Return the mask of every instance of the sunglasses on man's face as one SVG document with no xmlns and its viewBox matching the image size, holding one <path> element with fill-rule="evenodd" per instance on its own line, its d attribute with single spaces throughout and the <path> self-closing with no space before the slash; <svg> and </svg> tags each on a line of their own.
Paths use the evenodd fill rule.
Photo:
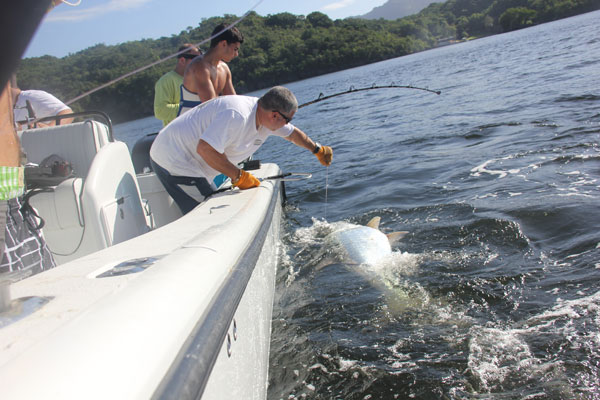
<svg viewBox="0 0 600 400">
<path fill-rule="evenodd" d="M 287 123 L 291 123 L 289 122 L 293 119 L 291 118 L 290 118 L 285 115 L 279 111 L 275 110 L 285 121 Z"/>
<path fill-rule="evenodd" d="M 181 57 L 187 59 L 191 59 L 189 60 L 193 59 L 199 55 L 193 54 L 182 54 L 178 57 Z"/>
</svg>

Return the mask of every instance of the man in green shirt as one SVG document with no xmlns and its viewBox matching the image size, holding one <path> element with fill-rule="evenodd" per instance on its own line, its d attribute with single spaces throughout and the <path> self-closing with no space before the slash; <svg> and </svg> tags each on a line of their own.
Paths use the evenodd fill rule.
<svg viewBox="0 0 600 400">
<path fill-rule="evenodd" d="M 180 88 L 183 83 L 183 76 L 185 69 L 191 60 L 202 53 L 192 44 L 186 43 L 179 48 L 179 52 L 189 48 L 188 51 L 179 55 L 177 59 L 177 63 L 174 70 L 169 71 L 160 78 L 155 85 L 154 114 L 156 118 L 163 121 L 163 126 L 165 126 L 177 116 L 180 100 Z"/>
</svg>

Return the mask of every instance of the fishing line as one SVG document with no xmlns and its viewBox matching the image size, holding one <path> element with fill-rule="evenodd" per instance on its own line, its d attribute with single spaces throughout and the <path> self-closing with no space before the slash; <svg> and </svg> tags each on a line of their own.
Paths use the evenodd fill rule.
<svg viewBox="0 0 600 400">
<path fill-rule="evenodd" d="M 81 1 L 81 0 L 76 1 L 78 2 L 71 3 L 65 0 L 62 0 L 62 3 L 69 6 L 75 7 L 80 5 Z"/>
<path fill-rule="evenodd" d="M 180 55 L 187 52 L 190 49 L 185 49 L 178 52 L 146 65 L 110 81 L 93 89 L 82 94 L 66 102 L 65 104 L 69 105 L 100 90 L 112 85 L 113 84 L 136 74 Z M 221 31 L 194 45 L 194 47 L 198 47 L 203 44 L 208 42 L 222 33 L 228 30 L 236 25 L 246 18 L 257 6 L 261 4 L 264 0 L 259 0 L 254 6 L 247 11 L 244 15 Z"/>
<path fill-rule="evenodd" d="M 362 91 L 378 89 L 396 88 L 407 89 L 419 90 L 437 94 L 438 95 L 442 94 L 440 90 L 434 90 L 427 88 L 418 87 L 410 85 L 396 85 L 392 82 L 390 85 L 376 86 L 374 83 L 371 87 L 355 88 L 352 86 L 347 91 L 340 92 L 325 96 L 323 93 L 320 93 L 317 99 L 304 103 L 298 106 L 298 109 L 302 108 L 306 106 L 320 102 L 329 99 L 343 95 Z M 326 171 L 325 204 L 325 220 L 327 220 L 328 194 L 328 173 L 329 167 Z"/>
<path fill-rule="evenodd" d="M 325 221 L 327 221 L 327 216 L 328 198 L 328 176 L 329 168 L 327 165 L 326 170 L 326 177 L 325 196 Z"/>
<path fill-rule="evenodd" d="M 419 90 L 437 94 L 438 95 L 442 94 L 440 90 L 434 90 L 426 88 L 418 87 L 410 85 L 397 85 L 393 84 L 388 85 L 380 86 L 373 85 L 369 87 L 358 88 L 358 89 L 351 86 L 349 90 L 332 94 L 326 96 L 322 93 L 320 93 L 317 99 L 302 104 L 297 108 L 302 108 L 309 105 L 332 98 L 343 95 L 362 91 L 378 89 L 396 88 L 407 89 Z"/>
</svg>

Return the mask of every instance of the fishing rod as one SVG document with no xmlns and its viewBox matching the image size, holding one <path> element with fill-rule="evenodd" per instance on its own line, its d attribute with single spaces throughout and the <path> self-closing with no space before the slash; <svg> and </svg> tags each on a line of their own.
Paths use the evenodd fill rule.
<svg viewBox="0 0 600 400">
<path fill-rule="evenodd" d="M 295 173 L 290 172 L 284 173 L 278 175 L 270 176 L 262 178 L 257 178 L 261 182 L 268 180 L 278 180 L 282 182 L 288 182 L 295 181 L 304 180 L 312 178 L 312 173 Z M 223 188 L 216 190 L 207 196 L 208 197 L 221 193 L 235 189 L 233 186 L 228 186 Z"/>
<path fill-rule="evenodd" d="M 285 173 L 278 175 L 271 176 L 263 178 L 258 178 L 259 181 L 270 180 L 293 181 L 295 181 L 309 179 L 312 177 L 312 173 L 295 173 L 287 172 L 289 173 Z"/>
<path fill-rule="evenodd" d="M 399 85 L 389 84 L 391 85 L 378 86 L 374 85 L 369 87 L 358 88 L 358 89 L 352 86 L 346 91 L 340 92 L 325 96 L 323 93 L 320 93 L 317 99 L 302 104 L 297 108 L 302 108 L 309 105 L 322 101 L 335 97 L 347 94 L 352 93 L 369 90 L 378 89 L 395 88 L 410 89 L 426 91 L 432 93 L 439 95 L 442 93 L 438 90 L 433 90 L 426 88 L 418 87 L 410 85 Z"/>
</svg>

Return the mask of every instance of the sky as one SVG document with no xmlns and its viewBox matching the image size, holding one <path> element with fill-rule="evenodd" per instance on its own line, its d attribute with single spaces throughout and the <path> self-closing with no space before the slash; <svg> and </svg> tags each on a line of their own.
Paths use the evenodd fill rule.
<svg viewBox="0 0 600 400">
<path fill-rule="evenodd" d="M 47 55 L 63 57 L 100 43 L 111 45 L 142 39 L 153 39 L 178 34 L 189 27 L 195 27 L 205 18 L 229 14 L 241 16 L 252 9 L 262 16 L 286 12 L 298 15 L 307 15 L 315 11 L 325 13 L 333 20 L 365 14 L 388 0 L 286 0 L 235 0 L 223 1 L 191 0 L 64 0 L 70 3 L 80 3 L 76 6 L 60 5 L 46 15 L 25 52 L 24 57 L 36 57 Z"/>
</svg>

